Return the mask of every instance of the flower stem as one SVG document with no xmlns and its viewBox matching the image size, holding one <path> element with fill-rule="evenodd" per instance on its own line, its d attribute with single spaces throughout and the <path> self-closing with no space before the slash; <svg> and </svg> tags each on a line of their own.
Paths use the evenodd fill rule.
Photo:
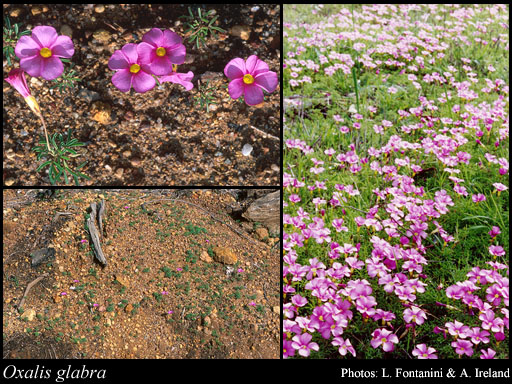
<svg viewBox="0 0 512 384">
<path fill-rule="evenodd" d="M 44 119 L 42 115 L 42 113 L 40 113 L 39 116 L 43 125 L 46 141 L 48 150 L 50 154 L 53 154 L 53 151 L 51 150 L 49 141 L 46 127 Z"/>
</svg>

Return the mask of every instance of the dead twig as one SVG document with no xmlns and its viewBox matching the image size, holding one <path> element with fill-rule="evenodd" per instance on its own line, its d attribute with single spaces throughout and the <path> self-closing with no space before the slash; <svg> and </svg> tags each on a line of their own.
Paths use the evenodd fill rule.
<svg viewBox="0 0 512 384">
<path fill-rule="evenodd" d="M 29 292 L 33 286 L 43 279 L 49 275 L 49 273 L 45 273 L 28 284 L 24 294 L 18 306 L 18 308 L 22 308 L 26 298 Z"/>
<path fill-rule="evenodd" d="M 90 216 L 87 220 L 87 225 L 94 247 L 93 247 L 96 258 L 105 266 L 107 265 L 107 261 L 105 257 L 101 248 L 100 235 L 96 227 L 96 223 L 97 209 L 96 203 L 91 203 L 91 211 Z"/>
<path fill-rule="evenodd" d="M 73 213 L 69 212 L 56 212 L 56 213 L 53 218 L 52 221 L 53 222 L 54 222 L 60 217 L 58 216 L 65 215 L 73 215 Z"/>
<path fill-rule="evenodd" d="M 260 133 L 261 134 L 271 138 L 275 140 L 280 141 L 280 139 L 279 138 L 268 133 L 257 128 L 253 126 L 248 126 L 252 129 Z"/>
</svg>

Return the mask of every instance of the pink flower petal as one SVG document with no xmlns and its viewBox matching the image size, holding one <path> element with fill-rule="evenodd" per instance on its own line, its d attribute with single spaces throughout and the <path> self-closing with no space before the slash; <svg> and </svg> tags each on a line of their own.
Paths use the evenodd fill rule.
<svg viewBox="0 0 512 384">
<path fill-rule="evenodd" d="M 246 69 L 244 60 L 240 58 L 236 58 L 229 61 L 224 70 L 225 75 L 231 80 L 233 79 L 237 79 L 243 77 L 246 73 Z"/>
<path fill-rule="evenodd" d="M 160 83 L 169 82 L 171 82 L 179 84 L 185 87 L 186 90 L 189 91 L 193 88 L 193 84 L 191 81 L 194 75 L 190 70 L 187 74 L 181 73 L 174 73 L 168 76 L 163 76 L 159 78 Z"/>
<path fill-rule="evenodd" d="M 63 74 L 64 68 L 63 64 L 59 58 L 53 55 L 52 57 L 42 60 L 41 71 L 41 76 L 46 80 L 52 80 L 57 78 Z"/>
<path fill-rule="evenodd" d="M 43 64 L 43 59 L 40 55 L 36 55 L 34 56 L 26 57 L 21 59 L 20 62 L 20 68 L 29 74 L 30 76 L 37 77 L 41 76 L 41 72 Z"/>
<path fill-rule="evenodd" d="M 241 96 L 244 91 L 244 85 L 243 80 L 242 78 L 238 78 L 233 80 L 229 83 L 228 88 L 229 94 L 232 99 L 237 99 Z"/>
<path fill-rule="evenodd" d="M 250 73 L 255 77 L 262 73 L 269 72 L 269 68 L 268 64 L 258 59 L 255 66 L 254 67 L 252 72 Z"/>
<path fill-rule="evenodd" d="M 31 57 L 38 55 L 41 48 L 36 41 L 29 36 L 22 36 L 18 41 L 15 48 L 15 53 L 17 57 L 21 59 Z"/>
<path fill-rule="evenodd" d="M 133 64 L 137 63 L 138 61 L 137 44 L 135 44 L 129 43 L 131 44 L 127 44 L 122 47 L 122 52 L 126 57 L 128 63 Z"/>
<path fill-rule="evenodd" d="M 167 55 L 162 57 L 155 56 L 150 65 L 150 71 L 155 75 L 160 76 L 164 75 L 168 75 L 173 72 L 172 71 L 172 63 L 168 56 Z"/>
<path fill-rule="evenodd" d="M 158 28 L 154 28 L 149 31 L 149 32 L 145 33 L 142 39 L 142 41 L 148 43 L 157 47 L 163 45 L 161 45 L 164 33 Z"/>
<path fill-rule="evenodd" d="M 140 93 L 144 93 L 152 89 L 156 84 L 154 77 L 147 73 L 142 70 L 137 73 L 137 74 L 133 76 L 132 81 L 133 88 L 134 88 L 136 92 Z"/>
<path fill-rule="evenodd" d="M 186 49 L 184 45 L 179 45 L 174 47 L 170 50 L 170 51 L 168 55 L 172 63 L 175 64 L 180 65 L 184 63 L 186 54 Z"/>
<path fill-rule="evenodd" d="M 129 69 L 130 65 L 127 58 L 121 50 L 116 50 L 109 60 L 108 65 L 108 67 L 112 70 L 116 70 Z"/>
<path fill-rule="evenodd" d="M 139 59 L 139 62 L 143 64 L 149 64 L 153 61 L 156 56 L 155 51 L 155 47 L 152 45 L 146 42 L 142 42 L 137 45 L 137 51 Z"/>
<path fill-rule="evenodd" d="M 269 68 L 267 64 L 261 60 L 255 55 L 250 55 L 246 62 L 246 73 L 249 73 L 255 76 L 260 73 L 269 71 Z"/>
<path fill-rule="evenodd" d="M 264 97 L 262 89 L 258 86 L 254 84 L 250 84 L 252 85 L 245 85 L 244 95 L 246 104 L 251 105 L 256 105 L 262 102 Z"/>
<path fill-rule="evenodd" d="M 269 93 L 273 92 L 277 88 L 278 82 L 278 78 L 276 73 L 274 72 L 269 71 L 267 72 L 261 73 L 256 76 L 255 77 L 255 81 L 253 82 L 262 88 Z"/>
<path fill-rule="evenodd" d="M 58 36 L 52 47 L 50 47 L 53 56 L 68 58 L 71 58 L 74 54 L 75 50 L 74 49 L 74 45 L 71 39 L 68 36 L 62 35 Z"/>
<path fill-rule="evenodd" d="M 176 33 L 172 31 L 168 30 L 164 30 L 163 33 L 163 39 L 162 46 L 167 47 L 171 47 L 177 45 L 181 45 L 182 43 L 182 38 Z"/>
<path fill-rule="evenodd" d="M 123 92 L 127 92 L 130 90 L 132 83 L 132 73 L 127 69 L 123 70 L 121 70 L 116 73 L 112 76 L 112 82 L 119 90 Z"/>
<path fill-rule="evenodd" d="M 40 48 L 48 47 L 48 48 L 52 46 L 57 39 L 58 35 L 54 27 L 48 26 L 38 26 L 32 29 L 32 38 L 38 45 L 39 43 Z"/>
</svg>

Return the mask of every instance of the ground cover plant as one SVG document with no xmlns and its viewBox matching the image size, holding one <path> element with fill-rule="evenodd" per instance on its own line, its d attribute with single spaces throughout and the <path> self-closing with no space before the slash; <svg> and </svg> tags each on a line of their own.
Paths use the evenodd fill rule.
<svg viewBox="0 0 512 384">
<path fill-rule="evenodd" d="M 283 354 L 285 358 L 501 359 L 509 357 L 509 237 L 508 144 L 509 72 L 508 5 L 330 5 L 284 5 L 284 123 Z"/>
<path fill-rule="evenodd" d="M 181 4 L 157 5 L 14 5 L 3 7 L 4 107 L 4 185 L 80 184 L 89 185 L 276 185 L 279 180 L 280 97 L 278 93 L 280 48 L 280 5 L 222 5 L 188 6 Z"/>
<path fill-rule="evenodd" d="M 267 231 L 264 237 L 252 221 L 236 222 L 227 209 L 238 202 L 233 195 L 225 191 L 203 190 L 180 194 L 172 190 L 51 190 L 45 191 L 8 189 L 3 193 L 3 358 L 254 358 L 279 358 L 280 350 L 280 264 L 277 231 Z M 97 262 L 87 227 L 90 203 L 104 200 L 106 205 L 101 244 L 107 263 L 106 267 Z M 218 261 L 218 247 L 227 247 L 237 259 Z M 37 255 L 52 249 L 51 256 L 34 266 Z"/>
</svg>

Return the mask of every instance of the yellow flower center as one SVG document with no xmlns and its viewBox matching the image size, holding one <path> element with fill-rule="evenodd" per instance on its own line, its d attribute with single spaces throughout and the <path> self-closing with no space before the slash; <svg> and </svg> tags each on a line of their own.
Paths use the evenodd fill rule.
<svg viewBox="0 0 512 384">
<path fill-rule="evenodd" d="M 243 81 L 244 83 L 249 85 L 253 83 L 254 81 L 254 77 L 252 75 L 248 74 L 247 74 L 243 76 Z"/>
<path fill-rule="evenodd" d="M 173 72 L 177 72 L 178 65 L 174 64 L 173 63 L 172 68 Z"/>
<path fill-rule="evenodd" d="M 387 339 L 386 338 L 382 338 L 381 342 L 384 343 L 388 342 L 387 341 Z"/>
<path fill-rule="evenodd" d="M 130 67 L 130 72 L 136 74 L 134 73 L 138 73 L 140 70 L 140 66 L 137 64 L 132 64 Z"/>
<path fill-rule="evenodd" d="M 45 58 L 48 58 L 52 56 L 52 53 L 50 49 L 48 48 L 42 48 L 40 51 L 40 55 Z"/>
<path fill-rule="evenodd" d="M 164 47 L 160 47 L 158 48 L 157 48 L 156 52 L 157 56 L 161 57 L 165 55 L 166 53 L 166 51 Z"/>
</svg>

